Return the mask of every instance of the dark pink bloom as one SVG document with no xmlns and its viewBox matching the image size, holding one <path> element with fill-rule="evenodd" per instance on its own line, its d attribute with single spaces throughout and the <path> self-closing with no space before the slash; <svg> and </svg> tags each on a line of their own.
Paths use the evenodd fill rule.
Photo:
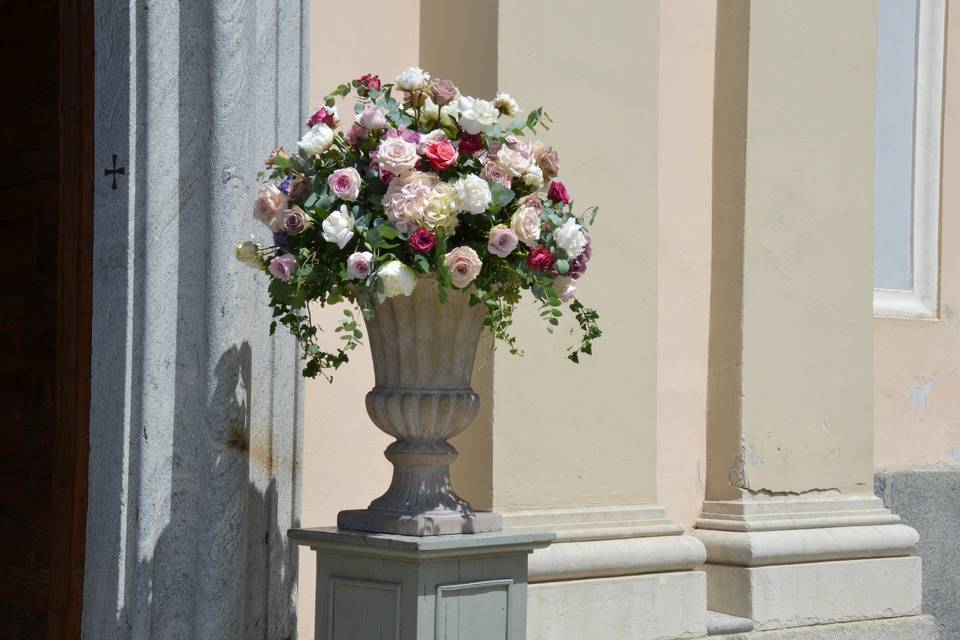
<svg viewBox="0 0 960 640">
<path fill-rule="evenodd" d="M 364 97 L 369 91 L 374 90 L 379 91 L 381 88 L 381 81 L 377 75 L 371 74 L 365 74 L 357 80 L 358 88 L 358 93 Z"/>
<path fill-rule="evenodd" d="M 419 253 L 427 253 L 435 247 L 437 242 L 435 234 L 427 229 L 422 227 L 415 230 L 413 234 L 409 237 L 408 243 L 411 249 Z"/>
<path fill-rule="evenodd" d="M 548 248 L 539 244 L 531 250 L 528 256 L 527 264 L 530 269 L 537 271 L 549 271 L 553 266 L 555 262 L 555 258 Z"/>
<path fill-rule="evenodd" d="M 556 180 L 551 183 L 548 192 L 548 198 L 555 203 L 569 204 L 571 200 L 570 196 L 566 189 L 564 184 L 560 181 Z"/>
<path fill-rule="evenodd" d="M 574 259 L 570 262 L 569 267 L 568 276 L 575 280 L 581 277 L 587 269 L 587 265 L 592 256 L 592 244 L 590 236 L 585 231 L 586 243 L 584 250 Z"/>
<path fill-rule="evenodd" d="M 481 133 L 473 134 L 462 132 L 460 137 L 459 152 L 463 155 L 473 155 L 485 149 Z"/>
<path fill-rule="evenodd" d="M 307 123 L 307 127 L 312 127 L 318 124 L 322 123 L 332 128 L 337 126 L 336 118 L 332 110 L 330 110 L 325 107 L 322 107 L 313 114 Z"/>
<path fill-rule="evenodd" d="M 457 151 L 449 141 L 446 140 L 423 147 L 422 154 L 437 171 L 441 171 L 455 165 L 458 159 L 459 155 Z"/>
</svg>

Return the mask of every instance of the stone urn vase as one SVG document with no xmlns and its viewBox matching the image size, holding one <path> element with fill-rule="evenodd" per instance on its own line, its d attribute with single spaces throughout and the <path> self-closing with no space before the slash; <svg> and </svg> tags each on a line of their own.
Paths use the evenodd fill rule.
<svg viewBox="0 0 960 640">
<path fill-rule="evenodd" d="M 390 487 L 366 509 L 339 512 L 338 527 L 342 529 L 420 536 L 499 531 L 503 525 L 498 513 L 476 511 L 455 492 L 451 484 L 449 467 L 459 454 L 447 440 L 465 430 L 479 410 L 479 397 L 471 387 L 472 370 L 485 313 L 483 305 L 469 306 L 470 293 L 449 289 L 447 302 L 440 303 L 436 279 L 420 276 L 411 296 L 396 296 L 374 304 L 372 317 L 365 322 L 375 371 L 375 386 L 366 396 L 366 410 L 376 426 L 396 439 L 384 452 L 394 468 Z"/>
</svg>

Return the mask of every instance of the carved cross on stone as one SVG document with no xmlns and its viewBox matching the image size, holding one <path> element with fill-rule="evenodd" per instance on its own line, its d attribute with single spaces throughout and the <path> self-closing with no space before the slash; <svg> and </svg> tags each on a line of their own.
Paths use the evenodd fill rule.
<svg viewBox="0 0 960 640">
<path fill-rule="evenodd" d="M 125 176 L 125 167 L 121 166 L 117 168 L 117 154 L 112 154 L 112 161 L 113 169 L 104 169 L 104 175 L 108 177 L 112 176 L 112 189 L 117 191 L 117 175 Z"/>
</svg>

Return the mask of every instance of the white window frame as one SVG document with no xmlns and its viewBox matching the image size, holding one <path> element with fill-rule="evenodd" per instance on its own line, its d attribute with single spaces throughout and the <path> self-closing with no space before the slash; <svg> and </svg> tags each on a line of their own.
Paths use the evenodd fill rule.
<svg viewBox="0 0 960 640">
<path fill-rule="evenodd" d="M 917 61 L 915 93 L 912 234 L 911 242 L 912 260 L 912 285 L 910 290 L 874 288 L 874 315 L 883 317 L 935 319 L 939 316 L 939 253 L 941 146 L 945 32 L 945 0 L 918 0 Z"/>
</svg>

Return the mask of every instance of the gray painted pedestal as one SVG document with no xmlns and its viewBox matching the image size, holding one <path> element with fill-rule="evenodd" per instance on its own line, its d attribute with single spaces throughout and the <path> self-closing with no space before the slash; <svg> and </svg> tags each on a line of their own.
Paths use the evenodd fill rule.
<svg viewBox="0 0 960 640">
<path fill-rule="evenodd" d="M 514 533 L 506 532 L 420 537 L 319 528 L 315 529 L 290 529 L 289 539 L 317 551 L 316 618 L 316 640 L 524 640 L 526 626 L 527 556 L 535 549 L 548 546 L 554 539 L 553 533 Z"/>
</svg>

